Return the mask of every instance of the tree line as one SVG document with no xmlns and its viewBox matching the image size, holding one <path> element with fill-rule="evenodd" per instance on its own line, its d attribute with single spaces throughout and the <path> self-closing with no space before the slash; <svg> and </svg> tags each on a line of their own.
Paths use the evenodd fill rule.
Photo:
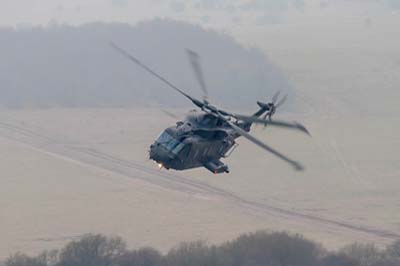
<svg viewBox="0 0 400 266">
<path fill-rule="evenodd" d="M 182 243 L 165 254 L 151 247 L 132 250 L 128 249 L 123 239 L 119 237 L 108 237 L 101 235 L 89 234 L 84 236 L 79 240 L 71 242 L 59 250 L 46 251 L 36 256 L 31 256 L 21 253 L 16 253 L 12 255 L 4 262 L 4 266 L 264 266 L 392 266 L 400 266 L 400 240 L 395 242 L 384 249 L 380 249 L 372 244 L 354 243 L 334 252 L 326 250 L 323 246 L 300 235 L 283 232 L 273 232 L 259 231 L 254 233 L 244 234 L 234 240 L 218 245 L 209 245 L 202 241 Z"/>
<path fill-rule="evenodd" d="M 23 29 L 0 28 L 0 108 L 42 108 L 65 107 L 128 107 L 153 105 L 186 106 L 186 102 L 180 96 L 170 97 L 171 91 L 156 79 L 118 54 L 110 47 L 109 42 L 113 41 L 166 77 L 177 86 L 196 96 L 202 95 L 186 56 L 185 49 L 192 49 L 201 55 L 204 73 L 212 97 L 218 99 L 228 106 L 243 107 L 254 106 L 256 99 L 266 99 L 278 90 L 290 92 L 291 88 L 284 73 L 258 49 L 245 47 L 225 33 L 209 30 L 187 23 L 164 19 L 156 19 L 133 25 L 114 23 L 94 23 L 78 26 L 56 25 Z"/>
</svg>

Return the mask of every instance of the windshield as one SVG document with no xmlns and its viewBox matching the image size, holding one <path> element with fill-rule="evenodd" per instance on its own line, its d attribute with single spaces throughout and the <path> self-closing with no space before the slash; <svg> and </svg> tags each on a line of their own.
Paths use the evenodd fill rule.
<svg viewBox="0 0 400 266">
<path fill-rule="evenodd" d="M 158 138 L 156 141 L 156 142 L 160 144 L 169 150 L 175 152 L 173 153 L 178 153 L 182 148 L 181 146 L 177 147 L 181 142 L 171 136 L 168 132 L 164 131 Z M 179 148 L 177 149 L 174 148 Z"/>
<path fill-rule="evenodd" d="M 173 138 L 170 134 L 165 131 L 158 137 L 159 138 L 155 141 L 161 144 L 164 144 L 169 142 L 174 139 Z"/>
</svg>

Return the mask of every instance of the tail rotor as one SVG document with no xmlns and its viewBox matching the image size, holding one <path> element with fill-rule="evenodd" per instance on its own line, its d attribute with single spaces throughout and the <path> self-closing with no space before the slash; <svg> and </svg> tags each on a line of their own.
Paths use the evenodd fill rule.
<svg viewBox="0 0 400 266">
<path fill-rule="evenodd" d="M 276 112 L 277 108 L 278 108 L 284 104 L 287 99 L 287 94 L 278 101 L 278 98 L 280 94 L 280 91 L 277 91 L 272 98 L 272 101 L 269 103 L 267 105 L 269 109 L 262 118 L 265 120 L 268 118 L 271 122 L 272 118 L 272 117 Z"/>
</svg>

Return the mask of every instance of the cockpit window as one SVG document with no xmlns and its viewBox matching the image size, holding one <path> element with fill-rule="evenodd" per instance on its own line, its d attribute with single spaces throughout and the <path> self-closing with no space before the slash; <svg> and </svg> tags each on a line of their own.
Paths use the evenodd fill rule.
<svg viewBox="0 0 400 266">
<path fill-rule="evenodd" d="M 181 149 L 180 147 L 176 147 L 181 144 L 182 144 L 181 142 L 174 138 L 168 133 L 165 130 L 159 137 L 156 141 L 156 142 L 160 144 L 170 151 L 171 151 L 177 154 Z"/>
<path fill-rule="evenodd" d="M 159 138 L 155 141 L 161 144 L 164 144 L 169 142 L 174 139 L 173 138 L 170 134 L 165 131 L 158 137 Z"/>
</svg>

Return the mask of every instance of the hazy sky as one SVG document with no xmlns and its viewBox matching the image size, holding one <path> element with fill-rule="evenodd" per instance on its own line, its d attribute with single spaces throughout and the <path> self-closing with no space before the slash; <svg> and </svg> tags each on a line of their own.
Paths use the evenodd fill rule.
<svg viewBox="0 0 400 266">
<path fill-rule="evenodd" d="M 19 28 L 28 28 L 34 25 L 68 24 L 77 25 L 90 22 L 122 22 L 135 24 L 141 21 L 156 18 L 167 18 L 185 21 L 203 26 L 203 27 L 221 30 L 233 36 L 244 44 L 262 46 L 266 41 L 264 37 L 267 31 L 282 31 L 290 27 L 293 32 L 300 26 L 302 31 L 324 32 L 329 31 L 340 31 L 348 29 L 349 25 L 379 25 L 380 29 L 397 29 L 400 24 L 400 0 L 0 0 L 0 26 L 11 26 Z"/>
<path fill-rule="evenodd" d="M 43 25 L 56 22 L 60 23 L 77 24 L 95 21 L 113 21 L 135 23 L 141 20 L 157 17 L 164 17 L 185 20 L 211 27 L 227 28 L 238 26 L 258 26 L 268 24 L 284 23 L 293 19 L 298 19 L 322 16 L 334 12 L 341 14 L 348 12 L 353 15 L 373 16 L 385 13 L 390 14 L 396 13 L 400 6 L 400 0 L 0 0 L 0 26 L 14 25 L 23 26 L 42 24 Z"/>
</svg>

